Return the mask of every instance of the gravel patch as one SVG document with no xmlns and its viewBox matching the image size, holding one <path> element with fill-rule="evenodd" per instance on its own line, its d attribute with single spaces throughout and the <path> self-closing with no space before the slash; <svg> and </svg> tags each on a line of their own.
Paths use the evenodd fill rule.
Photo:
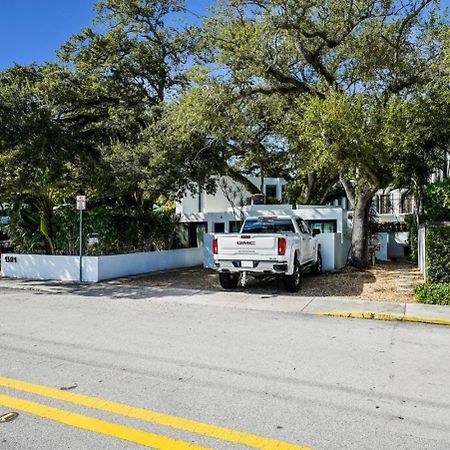
<svg viewBox="0 0 450 450">
<path fill-rule="evenodd" d="M 414 286 L 421 282 L 421 276 L 417 268 L 406 262 L 379 263 L 368 270 L 361 271 L 348 267 L 336 272 L 314 276 L 308 273 L 303 273 L 302 286 L 298 294 L 290 294 L 285 291 L 282 280 L 277 278 L 255 279 L 249 277 L 248 282 L 245 288 L 239 287 L 235 290 L 243 292 L 265 293 L 300 296 L 340 297 L 350 299 L 372 301 L 383 301 L 395 303 L 414 303 L 415 299 L 413 294 Z M 123 284 L 172 288 L 183 288 L 203 290 L 222 290 L 219 283 L 217 272 L 199 267 L 194 268 L 175 270 L 131 277 L 119 281 Z"/>
</svg>

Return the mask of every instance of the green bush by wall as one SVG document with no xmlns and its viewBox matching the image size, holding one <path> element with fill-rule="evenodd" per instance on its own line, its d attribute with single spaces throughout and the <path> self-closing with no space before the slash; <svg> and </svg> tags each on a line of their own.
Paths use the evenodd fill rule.
<svg viewBox="0 0 450 450">
<path fill-rule="evenodd" d="M 431 283 L 450 283 L 450 226 L 445 225 L 430 225 L 426 231 L 426 249 L 427 271 L 427 281 Z"/>
<path fill-rule="evenodd" d="M 421 303 L 425 303 L 443 305 L 450 305 L 450 283 L 440 283 L 432 284 L 428 283 L 426 284 L 418 285 L 415 290 L 416 299 Z"/>
</svg>

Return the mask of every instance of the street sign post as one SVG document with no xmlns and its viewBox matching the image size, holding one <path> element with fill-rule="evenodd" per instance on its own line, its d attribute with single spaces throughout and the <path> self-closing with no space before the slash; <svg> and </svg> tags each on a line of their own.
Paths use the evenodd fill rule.
<svg viewBox="0 0 450 450">
<path fill-rule="evenodd" d="M 79 224 L 79 254 L 80 260 L 79 267 L 80 271 L 79 276 L 79 281 L 82 282 L 82 269 L 83 247 L 83 212 L 86 208 L 86 198 L 84 195 L 80 195 L 76 197 L 76 205 L 77 211 L 78 209 L 80 213 Z"/>
</svg>

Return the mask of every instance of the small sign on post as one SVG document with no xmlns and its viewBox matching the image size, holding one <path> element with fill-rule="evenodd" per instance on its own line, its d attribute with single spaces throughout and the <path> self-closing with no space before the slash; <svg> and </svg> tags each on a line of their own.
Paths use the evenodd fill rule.
<svg viewBox="0 0 450 450">
<path fill-rule="evenodd" d="M 84 195 L 80 195 L 76 197 L 76 204 L 77 210 L 82 211 L 86 209 L 86 198 Z"/>
<path fill-rule="evenodd" d="M 79 281 L 82 282 L 82 268 L 83 246 L 83 212 L 86 208 L 86 197 L 83 195 L 78 195 L 76 198 L 76 208 L 80 211 L 79 228 L 79 245 L 80 243 L 79 252 L 80 259 L 79 266 Z"/>
</svg>

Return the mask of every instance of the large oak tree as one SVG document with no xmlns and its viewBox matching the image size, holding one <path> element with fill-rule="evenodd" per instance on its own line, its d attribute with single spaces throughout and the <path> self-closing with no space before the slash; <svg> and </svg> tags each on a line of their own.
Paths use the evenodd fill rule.
<svg viewBox="0 0 450 450">
<path fill-rule="evenodd" d="M 312 172 L 329 168 L 337 171 L 349 199 L 354 204 L 352 248 L 352 263 L 359 267 L 366 267 L 369 263 L 368 245 L 369 241 L 368 221 L 371 202 L 376 191 L 393 181 L 397 149 L 394 136 L 408 128 L 388 128 L 386 120 L 395 113 L 396 102 L 427 96 L 427 87 L 436 75 L 435 66 L 442 58 L 442 42 L 437 31 L 443 27 L 432 0 L 354 0 L 347 2 L 336 0 L 231 0 L 222 2 L 213 16 L 206 21 L 204 29 L 204 58 L 220 73 L 226 73 L 229 81 L 246 96 L 264 94 L 268 96 L 284 94 L 291 102 L 293 118 L 286 123 L 287 133 L 294 144 L 290 147 L 294 153 L 310 151 L 310 163 Z"/>
</svg>

